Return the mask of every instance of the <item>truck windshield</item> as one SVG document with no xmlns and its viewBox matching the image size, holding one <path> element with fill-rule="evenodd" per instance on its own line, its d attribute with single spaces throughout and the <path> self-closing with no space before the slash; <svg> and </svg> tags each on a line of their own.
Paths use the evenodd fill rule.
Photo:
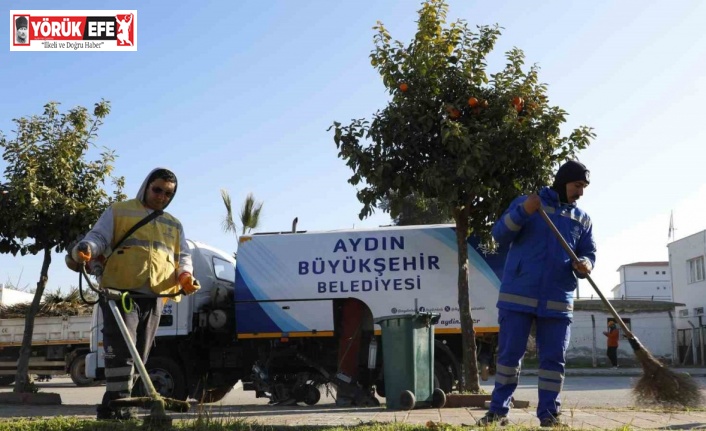
<svg viewBox="0 0 706 431">
<path fill-rule="evenodd" d="M 225 260 L 213 256 L 214 273 L 218 279 L 226 281 L 233 283 L 235 282 L 235 270 L 233 264 Z"/>
</svg>

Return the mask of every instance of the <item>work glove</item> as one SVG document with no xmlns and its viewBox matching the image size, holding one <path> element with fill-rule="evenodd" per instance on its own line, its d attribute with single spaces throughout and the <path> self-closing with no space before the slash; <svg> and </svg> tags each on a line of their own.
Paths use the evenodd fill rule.
<svg viewBox="0 0 706 431">
<path fill-rule="evenodd" d="M 581 257 L 578 262 L 574 261 L 572 264 L 573 269 L 580 275 L 584 276 L 591 273 L 593 267 L 591 261 L 587 258 Z"/>
<path fill-rule="evenodd" d="M 90 246 L 88 242 L 81 241 L 73 248 L 71 253 L 72 259 L 76 262 L 81 263 L 85 263 L 91 260 L 92 254 Z"/>
<path fill-rule="evenodd" d="M 183 292 L 187 295 L 193 294 L 195 292 L 200 289 L 200 285 L 197 280 L 193 277 L 191 273 L 187 272 L 182 272 L 178 278 L 179 283 Z"/>
</svg>

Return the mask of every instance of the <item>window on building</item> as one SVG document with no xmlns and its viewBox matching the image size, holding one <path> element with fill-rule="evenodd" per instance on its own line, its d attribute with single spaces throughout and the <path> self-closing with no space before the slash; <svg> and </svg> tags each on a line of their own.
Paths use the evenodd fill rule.
<svg viewBox="0 0 706 431">
<path fill-rule="evenodd" d="M 663 276 L 665 273 L 666 275 L 666 271 L 662 271 Z"/>
<path fill-rule="evenodd" d="M 704 256 L 700 256 L 693 259 L 688 260 L 689 279 L 689 283 L 695 283 L 704 280 Z"/>
<path fill-rule="evenodd" d="M 658 275 L 659 275 L 659 271 L 656 271 L 655 274 Z"/>
<path fill-rule="evenodd" d="M 647 271 L 644 271 L 643 274 L 646 275 L 647 275 Z"/>
</svg>

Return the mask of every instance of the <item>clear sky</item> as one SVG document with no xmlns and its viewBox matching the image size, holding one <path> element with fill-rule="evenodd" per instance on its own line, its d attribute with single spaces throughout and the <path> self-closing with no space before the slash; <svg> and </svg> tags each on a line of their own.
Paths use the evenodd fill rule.
<svg viewBox="0 0 706 431">
<path fill-rule="evenodd" d="M 43 104 L 54 99 L 67 108 L 79 105 L 90 107 L 102 98 L 111 101 L 112 110 L 99 134 L 98 144 L 117 150 L 116 173 L 126 177 L 126 193 L 132 198 L 146 175 L 154 166 L 169 166 L 179 177 L 179 191 L 169 210 L 183 222 L 188 236 L 231 252 L 236 250 L 235 236 L 222 233 L 223 206 L 219 189 L 227 189 L 238 207 L 249 191 L 264 202 L 260 232 L 290 230 L 293 217 L 299 217 L 298 229 L 315 230 L 389 225 L 389 217 L 381 211 L 361 222 L 357 216 L 361 207 L 348 180 L 351 172 L 338 157 L 329 127 L 334 122 L 366 117 L 386 105 L 386 92 L 368 57 L 373 47 L 373 25 L 380 19 L 395 38 L 407 44 L 415 32 L 419 1 L 366 0 L 318 1 L 184 1 L 180 2 L 13 0 L 3 2 L 2 21 L 8 27 L 10 9 L 136 9 L 138 13 L 138 51 L 125 53 L 97 52 L 9 52 L 9 42 L 0 51 L 0 79 L 3 83 L 0 101 L 0 130 L 12 137 L 12 118 L 41 113 Z M 502 68 L 504 51 L 516 46 L 526 51 L 527 63 L 541 65 L 540 79 L 549 85 L 550 103 L 563 107 L 570 115 L 565 131 L 582 124 L 594 127 L 598 139 L 579 156 L 592 172 L 592 182 L 580 204 L 592 217 L 599 251 L 593 278 L 606 293 L 619 282 L 617 267 L 637 261 L 667 260 L 669 213 L 673 211 L 677 239 L 706 229 L 705 137 L 702 114 L 706 107 L 706 34 L 703 30 L 706 3 L 699 0 L 669 1 L 486 1 L 450 0 L 449 19 L 465 18 L 472 26 L 499 23 L 505 30 L 489 60 L 490 73 Z M 34 286 L 39 276 L 41 258 L 0 256 L 0 282 Z M 48 290 L 77 285 L 76 275 L 65 268 L 62 256 L 55 255 L 50 269 Z M 590 294 L 590 285 L 581 284 L 581 295 Z"/>
</svg>

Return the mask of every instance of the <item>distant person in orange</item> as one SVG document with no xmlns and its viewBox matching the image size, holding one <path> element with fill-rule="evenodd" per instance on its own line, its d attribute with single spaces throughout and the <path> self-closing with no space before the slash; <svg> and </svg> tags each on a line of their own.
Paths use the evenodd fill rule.
<svg viewBox="0 0 706 431">
<path fill-rule="evenodd" d="M 617 351 L 619 343 L 619 331 L 616 324 L 614 320 L 608 320 L 608 330 L 602 333 L 607 337 L 607 355 L 612 365 L 612 368 L 617 369 L 618 367 L 618 362 Z"/>
</svg>

